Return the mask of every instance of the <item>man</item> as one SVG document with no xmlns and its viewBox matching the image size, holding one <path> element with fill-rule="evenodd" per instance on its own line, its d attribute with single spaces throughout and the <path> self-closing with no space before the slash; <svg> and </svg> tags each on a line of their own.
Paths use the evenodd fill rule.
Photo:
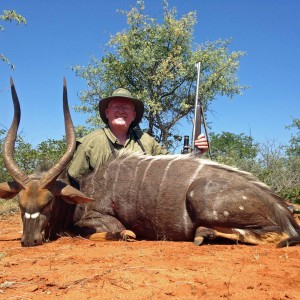
<svg viewBox="0 0 300 300">
<path fill-rule="evenodd" d="M 87 173 L 92 171 L 97 167 L 103 164 L 112 154 L 114 155 L 120 150 L 124 148 L 132 152 L 139 152 L 150 155 L 162 155 L 169 154 L 154 138 L 147 134 L 133 128 L 138 125 L 143 116 L 144 108 L 143 102 L 132 97 L 131 93 L 127 89 L 119 88 L 113 92 L 112 96 L 102 99 L 99 103 L 99 110 L 101 118 L 107 126 L 103 129 L 97 130 L 87 135 L 79 140 L 77 148 L 68 170 L 71 179 L 75 179 L 74 185 L 83 176 Z M 208 150 L 208 144 L 204 135 L 200 135 L 195 142 L 195 146 L 197 146 L 202 154 Z"/>
</svg>

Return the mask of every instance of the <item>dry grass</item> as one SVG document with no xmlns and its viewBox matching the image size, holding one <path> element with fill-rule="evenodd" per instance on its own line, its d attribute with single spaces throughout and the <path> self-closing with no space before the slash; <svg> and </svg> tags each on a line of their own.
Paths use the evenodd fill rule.
<svg viewBox="0 0 300 300">
<path fill-rule="evenodd" d="M 19 207 L 18 202 L 16 198 L 10 199 L 12 200 L 8 200 L 2 199 L 0 197 L 0 217 L 3 216 L 11 215 L 16 213 L 19 212 Z"/>
</svg>

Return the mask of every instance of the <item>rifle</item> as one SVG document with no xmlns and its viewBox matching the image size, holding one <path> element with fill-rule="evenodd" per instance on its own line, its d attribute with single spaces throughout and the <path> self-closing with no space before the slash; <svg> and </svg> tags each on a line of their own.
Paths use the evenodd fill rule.
<svg viewBox="0 0 300 300">
<path fill-rule="evenodd" d="M 189 136 L 184 136 L 184 146 L 182 151 L 181 152 L 182 154 L 191 153 L 189 152 L 198 153 L 199 149 L 194 145 L 196 139 L 201 133 L 201 118 L 203 121 L 203 123 L 208 144 L 209 147 L 209 140 L 207 128 L 203 111 L 202 106 L 201 100 L 199 98 L 200 73 L 201 67 L 201 63 L 199 62 L 194 65 L 197 69 L 197 79 L 196 92 L 195 101 L 194 118 L 193 123 L 192 142 L 190 147 L 189 144 Z M 210 154 L 210 146 L 209 148 L 209 156 Z"/>
<path fill-rule="evenodd" d="M 198 149 L 194 144 L 196 139 L 201 133 L 201 113 L 202 109 L 201 105 L 201 101 L 199 98 L 199 93 L 200 77 L 201 63 L 199 62 L 195 65 L 197 69 L 197 80 L 196 91 L 195 102 L 194 119 L 193 124 L 192 141 L 191 148 L 192 152 L 197 153 L 198 153 L 199 150 Z"/>
</svg>

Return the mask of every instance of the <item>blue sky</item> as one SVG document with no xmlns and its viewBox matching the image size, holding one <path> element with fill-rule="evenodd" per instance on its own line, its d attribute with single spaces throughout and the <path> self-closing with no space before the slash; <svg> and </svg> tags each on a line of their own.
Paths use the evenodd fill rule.
<svg viewBox="0 0 300 300">
<path fill-rule="evenodd" d="M 111 35 L 126 28 L 126 17 L 117 13 L 117 9 L 128 10 L 135 4 L 135 0 L 54 0 L 50 1 L 30 0 L 0 0 L 0 11 L 14 9 L 27 19 L 27 26 L 4 23 L 6 30 L 0 34 L 0 52 L 7 56 L 15 65 L 15 71 L 11 71 L 10 67 L 4 63 L 0 63 L 0 125 L 9 128 L 13 114 L 9 83 L 9 76 L 13 77 L 22 108 L 22 117 L 20 127 L 27 141 L 35 145 L 49 138 L 60 139 L 64 133 L 62 110 L 62 92 L 63 76 L 67 79 L 70 106 L 79 105 L 78 93 L 86 87 L 85 81 L 76 77 L 69 67 L 73 65 L 87 65 L 91 56 L 102 57 L 101 46 L 105 46 Z M 169 0 L 169 6 L 178 8 L 178 18 L 190 11 L 197 11 L 197 21 L 194 34 L 195 43 L 232 38 L 231 51 L 243 50 L 248 54 L 241 61 L 238 75 L 240 84 L 250 86 L 241 96 L 237 96 L 230 100 L 226 97 L 218 97 L 211 107 L 213 111 L 207 115 L 207 122 L 211 123 L 212 131 L 216 133 L 227 131 L 238 134 L 243 133 L 250 135 L 258 142 L 274 141 L 279 144 L 287 144 L 294 131 L 285 128 L 295 118 L 300 118 L 300 0 Z M 162 14 L 162 0 L 145 0 L 146 12 L 151 16 L 159 19 Z M 75 125 L 84 125 L 86 116 L 72 111 L 72 115 Z M 182 135 L 192 133 L 192 125 L 182 122 Z"/>
</svg>

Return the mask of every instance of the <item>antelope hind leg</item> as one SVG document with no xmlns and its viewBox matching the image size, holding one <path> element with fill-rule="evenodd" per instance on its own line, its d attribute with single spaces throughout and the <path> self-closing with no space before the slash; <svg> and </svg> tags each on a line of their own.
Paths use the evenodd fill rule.
<svg viewBox="0 0 300 300">
<path fill-rule="evenodd" d="M 194 244 L 198 246 L 202 244 L 204 240 L 204 238 L 213 239 L 216 237 L 216 233 L 214 229 L 203 227 L 198 227 L 195 234 L 194 240 Z"/>
<path fill-rule="evenodd" d="M 204 238 L 213 239 L 219 237 L 227 239 L 234 241 L 239 241 L 245 243 L 257 245 L 258 244 L 265 244 L 267 243 L 264 238 L 263 238 L 252 233 L 248 230 L 245 230 L 233 228 L 227 228 L 223 227 L 213 229 L 211 228 L 202 227 L 198 227 L 195 234 L 194 243 L 195 245 L 199 246 L 203 243 L 204 239 Z"/>
<path fill-rule="evenodd" d="M 282 232 L 263 232 L 263 231 L 259 234 L 255 233 L 250 230 L 234 228 L 216 228 L 214 229 L 202 227 L 198 227 L 195 236 L 194 240 L 194 244 L 199 245 L 203 243 L 204 238 L 208 238 L 211 239 L 219 237 L 224 238 L 235 241 L 239 241 L 244 243 L 256 245 L 267 244 L 275 244 L 285 240 L 289 236 Z"/>
<path fill-rule="evenodd" d="M 231 240 L 244 242 L 252 244 L 257 244 L 262 243 L 260 239 L 254 238 L 254 235 L 247 232 L 243 230 L 241 230 L 230 228 L 219 228 L 215 229 L 203 227 L 198 227 L 196 231 L 194 240 L 194 244 L 198 246 L 202 244 L 205 238 L 209 239 L 213 239 L 218 237 L 225 238 Z"/>
</svg>

